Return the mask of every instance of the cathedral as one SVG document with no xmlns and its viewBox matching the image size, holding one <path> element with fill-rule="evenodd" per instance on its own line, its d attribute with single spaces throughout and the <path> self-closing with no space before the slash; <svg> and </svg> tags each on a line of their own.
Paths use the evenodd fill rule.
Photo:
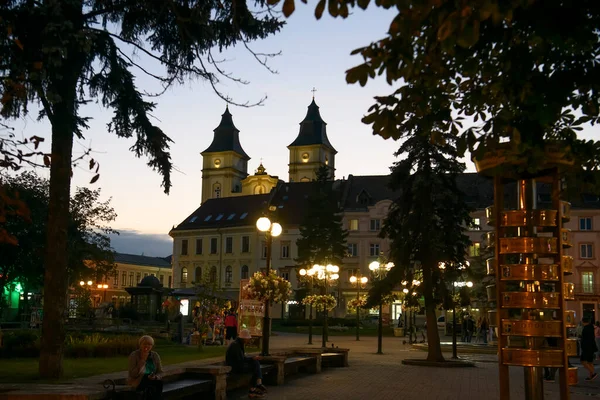
<svg viewBox="0 0 600 400">
<path fill-rule="evenodd" d="M 300 238 L 300 228 L 317 169 L 324 166 L 328 169 L 338 203 L 342 210 L 344 228 L 348 231 L 346 256 L 340 266 L 339 280 L 330 292 L 338 299 L 338 305 L 332 314 L 339 317 L 346 317 L 348 300 L 356 297 L 358 291 L 350 282 L 350 276 L 369 275 L 368 264 L 382 255 L 388 253 L 389 243 L 378 235 L 389 208 L 397 194 L 388 187 L 389 176 L 371 176 L 349 175 L 347 179 L 335 179 L 335 159 L 337 152 L 327 136 L 327 124 L 322 118 L 314 97 L 300 125 L 297 136 L 289 143 L 288 182 L 268 174 L 262 162 L 252 176 L 248 172 L 248 161 L 250 157 L 242 148 L 239 131 L 228 108 L 222 113 L 220 124 L 215 128 L 212 143 L 202 153 L 202 182 L 201 205 L 169 232 L 173 240 L 173 288 L 188 291 L 197 284 L 208 283 L 213 284 L 232 300 L 238 300 L 241 279 L 246 279 L 255 272 L 265 269 L 267 253 L 265 235 L 256 229 L 256 220 L 267 213 L 283 226 L 283 233 L 272 241 L 271 268 L 290 281 L 294 289 L 298 288 L 297 269 L 303 267 L 295 264 L 297 253 L 296 241 Z M 485 218 L 485 208 L 493 204 L 493 192 L 491 182 L 474 173 L 465 173 L 458 177 L 458 183 L 473 211 L 474 222 L 467 232 L 472 241 L 468 256 L 479 257 L 482 239 L 488 229 Z M 581 277 L 577 274 L 574 279 L 600 280 L 600 271 L 589 247 L 597 246 L 599 241 L 596 233 L 595 239 L 582 242 L 579 257 L 576 253 L 573 258 L 585 267 Z M 600 205 L 573 205 L 573 230 L 577 230 L 579 219 L 600 222 Z M 275 318 L 302 318 L 304 315 L 294 315 L 293 299 L 285 305 L 275 304 L 271 315 Z M 401 311 L 401 303 L 396 303 L 384 310 L 385 320 L 396 320 Z M 584 311 L 600 300 L 599 292 L 590 304 L 579 303 L 575 309 Z"/>
</svg>

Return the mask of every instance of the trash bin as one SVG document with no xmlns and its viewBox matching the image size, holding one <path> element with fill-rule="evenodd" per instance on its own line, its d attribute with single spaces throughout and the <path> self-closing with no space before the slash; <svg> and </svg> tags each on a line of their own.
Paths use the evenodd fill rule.
<svg viewBox="0 0 600 400">
<path fill-rule="evenodd" d="M 394 336 L 397 337 L 403 337 L 404 335 L 404 328 L 394 328 Z"/>
</svg>

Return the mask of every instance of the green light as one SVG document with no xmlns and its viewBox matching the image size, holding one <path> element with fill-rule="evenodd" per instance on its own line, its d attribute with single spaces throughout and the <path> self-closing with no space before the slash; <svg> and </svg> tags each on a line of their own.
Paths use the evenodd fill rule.
<svg viewBox="0 0 600 400">
<path fill-rule="evenodd" d="M 18 281 L 15 286 L 14 291 L 20 293 L 18 294 L 23 294 L 24 292 L 22 286 Z"/>
</svg>

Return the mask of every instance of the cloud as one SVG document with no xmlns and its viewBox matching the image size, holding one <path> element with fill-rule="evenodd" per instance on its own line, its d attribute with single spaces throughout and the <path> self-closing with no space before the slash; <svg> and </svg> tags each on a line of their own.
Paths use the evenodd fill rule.
<svg viewBox="0 0 600 400">
<path fill-rule="evenodd" d="M 120 235 L 110 235 L 111 241 L 111 245 L 116 252 L 138 255 L 142 255 L 157 257 L 165 257 L 172 254 L 173 245 L 172 238 L 166 234 L 152 234 L 142 233 L 136 230 L 118 229 Z"/>
</svg>

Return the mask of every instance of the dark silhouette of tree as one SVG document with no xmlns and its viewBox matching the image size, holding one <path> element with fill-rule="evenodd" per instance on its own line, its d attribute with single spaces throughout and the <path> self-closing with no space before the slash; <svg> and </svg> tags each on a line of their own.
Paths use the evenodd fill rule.
<svg viewBox="0 0 600 400">
<path fill-rule="evenodd" d="M 62 373 L 62 351 L 65 333 L 63 323 L 67 280 L 69 213 L 74 138 L 82 139 L 90 118 L 81 114 L 80 106 L 96 100 L 114 113 L 107 129 L 119 137 L 135 140 L 130 150 L 138 157 L 147 156 L 149 167 L 161 174 L 165 193 L 170 191 L 172 166 L 169 150 L 170 139 L 150 118 L 156 105 L 147 98 L 152 95 L 137 87 L 134 72 L 148 75 L 162 84 L 164 91 L 174 84 L 196 79 L 207 81 L 222 99 L 233 102 L 218 90 L 219 76 L 243 83 L 223 70 L 223 64 L 213 53 L 240 43 L 250 50 L 249 43 L 278 32 L 283 24 L 274 17 L 266 0 L 257 0 L 249 5 L 243 0 L 176 0 L 154 1 L 128 0 L 51 0 L 44 1 L 8 0 L 0 3 L 0 83 L 2 90 L 0 115 L 5 118 L 18 118 L 26 114 L 32 104 L 40 106 L 39 118 L 47 119 L 51 123 L 50 182 L 44 284 L 45 296 L 39 372 L 43 378 L 59 378 Z M 266 66 L 268 55 L 252 52 L 258 62 Z M 100 176 L 96 174 L 90 182 L 95 182 Z"/>
</svg>

